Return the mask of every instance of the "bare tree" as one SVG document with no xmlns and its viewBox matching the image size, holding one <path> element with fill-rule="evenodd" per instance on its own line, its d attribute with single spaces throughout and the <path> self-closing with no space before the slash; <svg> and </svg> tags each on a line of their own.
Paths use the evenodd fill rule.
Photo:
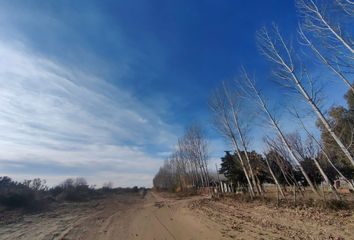
<svg viewBox="0 0 354 240">
<path fill-rule="evenodd" d="M 278 189 L 278 190 L 281 194 L 284 199 L 285 197 L 285 195 L 280 185 L 278 180 L 275 175 L 270 165 L 267 157 L 266 154 L 264 154 L 266 163 L 268 168 L 269 172 L 271 175 Z"/>
<path fill-rule="evenodd" d="M 184 139 L 188 148 L 190 159 L 195 162 L 195 165 L 199 168 L 200 172 L 200 177 L 202 181 L 204 187 L 208 187 L 209 186 L 209 182 L 208 163 L 207 164 L 208 158 L 208 146 L 207 141 L 204 135 L 203 131 L 200 126 L 195 125 L 188 127 Z"/>
<path fill-rule="evenodd" d="M 164 164 L 156 175 L 153 181 L 155 187 L 173 190 L 177 190 L 179 187 L 181 191 L 186 190 L 191 185 L 194 187 L 209 187 L 208 157 L 208 144 L 201 127 L 196 125 L 188 127 L 183 137 L 179 138 L 176 150 L 169 155 Z"/>
<path fill-rule="evenodd" d="M 340 197 L 338 193 L 332 184 L 327 175 L 319 163 L 316 158 L 319 156 L 318 152 L 319 152 L 317 148 L 315 146 L 312 139 L 308 138 L 306 142 L 306 148 L 303 144 L 301 138 L 299 134 L 292 134 L 290 140 L 289 141 L 292 146 L 296 151 L 303 159 L 307 158 L 312 160 L 315 164 L 316 167 L 319 171 L 324 180 L 330 188 L 333 193 L 338 200 L 340 200 Z"/>
<path fill-rule="evenodd" d="M 280 127 L 275 117 L 270 111 L 260 91 L 256 88 L 255 81 L 250 78 L 245 70 L 243 70 L 242 79 L 242 80 L 247 88 L 246 90 L 245 88 L 245 94 L 246 92 L 251 100 L 251 101 L 255 101 L 259 107 L 261 111 L 263 111 L 267 117 L 268 121 L 270 125 L 276 132 L 278 136 L 281 140 L 292 159 L 298 166 L 304 177 L 314 193 L 318 195 L 318 193 L 312 182 L 303 168 L 300 163 L 298 159 L 299 156 L 296 156 L 296 152 L 292 149 Z"/>
<path fill-rule="evenodd" d="M 350 16 L 354 16 L 354 2 L 351 0 L 336 0 L 337 5 L 341 7 L 341 8 L 346 14 Z"/>
<path fill-rule="evenodd" d="M 175 154 L 178 156 L 180 168 L 183 173 L 185 180 L 185 184 L 190 184 L 194 187 L 197 187 L 199 181 L 198 178 L 199 176 L 197 167 L 191 159 L 189 155 L 188 148 L 186 141 L 184 141 L 184 138 L 179 138 L 178 141 L 177 149 Z"/>
<path fill-rule="evenodd" d="M 279 168 L 282 174 L 282 175 L 288 186 L 290 186 L 294 185 L 294 184 L 300 188 L 300 187 L 296 179 L 294 173 L 293 169 L 294 171 L 293 160 L 292 162 L 290 155 L 289 157 L 288 151 L 284 145 L 281 139 L 277 136 L 274 140 L 269 137 L 264 138 L 265 143 L 268 148 L 268 152 L 273 154 L 275 156 L 272 156 L 275 163 Z"/>
<path fill-rule="evenodd" d="M 248 130 L 247 127 L 242 126 L 240 118 L 240 98 L 241 98 L 235 89 L 232 92 L 231 87 L 227 87 L 224 83 L 223 88 L 226 99 L 227 99 L 228 105 L 230 109 L 231 119 L 232 117 L 234 127 L 236 131 L 237 137 L 242 148 L 245 156 L 246 161 L 242 160 L 247 164 L 253 185 L 253 186 L 256 190 L 258 194 L 262 194 L 262 189 L 256 178 L 256 176 L 252 167 L 251 164 L 248 152 L 248 146 L 247 142 L 245 138 L 246 132 Z M 243 158 L 242 154 L 240 152 L 240 156 Z"/>
<path fill-rule="evenodd" d="M 307 73 L 301 72 L 300 75 L 295 67 L 295 62 L 292 55 L 292 51 L 285 42 L 278 29 L 275 25 L 274 27 L 274 37 L 271 36 L 266 28 L 262 28 L 258 33 L 258 40 L 260 48 L 262 52 L 271 62 L 275 63 L 278 68 L 275 73 L 280 79 L 284 81 L 287 87 L 291 87 L 297 91 L 305 100 L 311 107 L 321 122 L 336 142 L 345 155 L 350 161 L 354 166 L 354 160 L 348 150 L 337 135 L 333 130 L 329 123 L 320 109 L 317 104 L 317 97 L 318 93 L 312 89 L 310 93 L 305 88 L 302 77 L 305 75 L 311 86 L 313 86 L 313 82 L 311 77 Z"/>
<path fill-rule="evenodd" d="M 230 142 L 233 147 L 235 152 L 237 155 L 246 178 L 251 196 L 254 196 L 254 190 L 253 185 L 250 179 L 250 177 L 242 157 L 241 152 L 237 138 L 237 130 L 235 129 L 232 115 L 230 114 L 230 110 L 229 103 L 226 96 L 225 97 L 225 92 L 221 89 L 217 89 L 211 97 L 209 102 L 209 106 L 213 114 L 214 118 L 214 125 L 219 132 Z"/>
<path fill-rule="evenodd" d="M 318 34 L 331 40 L 336 40 L 340 44 L 352 54 L 354 54 L 353 41 L 349 37 L 345 35 L 340 25 L 333 22 L 335 18 L 330 16 L 330 12 L 325 6 L 321 7 L 313 0 L 297 0 L 297 5 L 300 12 L 303 15 L 304 21 L 303 25 L 309 30 L 318 33 Z M 345 12 L 351 16 L 353 12 L 353 3 L 350 1 L 337 1 Z"/>
<path fill-rule="evenodd" d="M 309 47 L 315 54 L 320 61 L 334 73 L 354 92 L 354 88 L 352 84 L 348 78 L 345 75 L 338 63 L 338 61 L 334 62 L 328 59 L 328 57 L 324 55 L 321 51 L 315 44 L 307 35 L 304 31 L 302 27 L 300 25 L 299 30 L 299 34 L 301 41 L 302 39 L 301 43 Z"/>
<path fill-rule="evenodd" d="M 155 176 L 153 180 L 153 183 L 154 187 L 158 189 L 173 190 L 175 186 L 175 180 L 173 175 L 172 166 L 169 160 L 165 160 L 164 165 L 161 167 L 160 168 L 158 172 Z"/>
<path fill-rule="evenodd" d="M 299 114 L 295 109 L 293 112 L 296 117 L 299 121 L 302 127 L 307 134 L 314 142 L 320 148 L 321 152 L 325 158 L 326 160 L 341 177 L 349 184 L 350 188 L 352 188 L 354 191 L 354 187 L 353 185 L 342 173 L 335 165 L 332 161 L 331 159 L 322 146 L 322 145 L 316 138 L 308 129 L 305 125 Z"/>
</svg>

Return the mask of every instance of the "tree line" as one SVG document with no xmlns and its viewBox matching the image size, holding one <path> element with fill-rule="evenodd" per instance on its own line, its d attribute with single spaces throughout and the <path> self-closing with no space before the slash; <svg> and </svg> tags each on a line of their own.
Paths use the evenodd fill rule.
<svg viewBox="0 0 354 240">
<path fill-rule="evenodd" d="M 186 190 L 190 188 L 197 188 L 210 186 L 209 185 L 208 157 L 208 144 L 202 128 L 196 124 L 187 128 L 184 134 L 178 141 L 175 151 L 168 157 L 163 165 L 153 179 L 153 184 L 156 189 L 166 189 L 171 191 L 182 190 Z"/>
<path fill-rule="evenodd" d="M 301 192 L 303 186 L 308 186 L 316 196 L 320 196 L 317 184 L 325 181 L 336 199 L 341 199 L 333 182 L 339 178 L 347 182 L 349 188 L 354 189 L 352 180 L 354 176 L 353 142 L 354 138 L 354 88 L 352 83 L 354 55 L 352 33 L 354 10 L 354 3 L 344 0 L 336 0 L 319 2 L 312 0 L 296 0 L 296 6 L 299 18 L 296 41 L 292 42 L 283 36 L 277 25 L 262 28 L 256 33 L 259 50 L 270 63 L 274 81 L 279 85 L 283 93 L 281 97 L 286 100 L 285 106 L 278 105 L 276 111 L 273 104 L 258 85 L 260 81 L 243 67 L 235 80 L 229 83 L 224 82 L 213 93 L 208 103 L 213 117 L 213 125 L 232 147 L 222 159 L 222 167 L 220 171 L 233 180 L 241 183 L 251 196 L 262 195 L 264 191 L 262 184 L 265 180 L 275 183 L 279 192 L 284 196 L 284 186 L 295 186 Z M 331 101 L 324 93 L 323 88 L 330 83 L 347 86 L 348 91 L 345 97 L 348 106 L 335 106 L 326 109 L 323 104 Z M 160 177 L 179 172 L 180 152 L 180 143 L 178 149 L 159 171 L 153 181 L 163 182 Z M 250 139 L 255 130 L 262 133 L 256 136 L 262 140 L 264 152 L 258 153 L 250 150 Z M 297 130 L 293 132 L 286 132 L 286 126 L 295 123 Z M 191 169 L 201 169 L 188 167 L 185 175 L 190 182 L 192 174 Z M 201 180 L 208 172 L 193 172 Z M 278 114 L 288 114 L 289 118 L 282 122 Z M 187 166 L 192 166 L 196 162 L 191 154 Z M 316 129 L 310 125 L 316 125 L 320 133 L 316 134 Z M 204 186 L 202 180 L 197 183 Z M 174 184 L 182 182 L 177 179 Z M 182 141 L 184 145 L 189 143 Z M 187 149 L 191 147 L 181 146 Z"/>
</svg>

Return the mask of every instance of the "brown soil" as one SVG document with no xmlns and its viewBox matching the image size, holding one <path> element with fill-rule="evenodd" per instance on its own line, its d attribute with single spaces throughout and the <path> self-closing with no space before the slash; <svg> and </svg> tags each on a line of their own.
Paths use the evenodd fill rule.
<svg viewBox="0 0 354 240">
<path fill-rule="evenodd" d="M 230 197 L 219 201 L 215 201 L 210 199 L 203 199 L 192 203 L 190 207 L 196 211 L 201 216 L 205 216 L 214 221 L 222 224 L 221 232 L 223 233 L 223 237 L 228 237 L 232 239 L 312 239 L 354 239 L 354 218 L 353 211 L 349 210 L 334 211 L 315 208 L 292 207 L 278 208 L 269 204 L 267 205 L 262 202 L 248 202 L 236 201 Z"/>
<path fill-rule="evenodd" d="M 178 198 L 163 194 L 148 192 L 144 199 L 138 194 L 119 194 L 110 196 L 105 199 L 76 204 L 63 204 L 52 211 L 34 215 L 24 215 L 20 218 L 14 218 L 10 221 L 0 217 L 0 239 L 8 240 L 13 239 L 39 240 L 50 239 L 56 240 L 67 239 L 83 240 L 138 239 L 219 239 L 354 239 L 354 217 L 352 211 L 325 212 L 313 209 L 302 210 L 298 208 L 294 209 L 276 208 L 258 203 L 246 203 L 228 199 L 221 201 L 214 201 L 208 198 L 198 196 Z"/>
</svg>

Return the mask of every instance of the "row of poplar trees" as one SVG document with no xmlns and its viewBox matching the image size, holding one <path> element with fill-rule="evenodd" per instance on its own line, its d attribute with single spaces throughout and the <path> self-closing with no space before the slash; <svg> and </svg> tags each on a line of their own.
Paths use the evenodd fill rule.
<svg viewBox="0 0 354 240">
<path fill-rule="evenodd" d="M 260 51 L 271 64 L 274 81 L 281 86 L 286 105 L 276 106 L 264 95 L 257 83 L 266 81 L 261 81 L 242 68 L 239 76 L 231 83 L 223 83 L 210 98 L 209 105 L 213 113 L 214 124 L 220 133 L 225 137 L 232 147 L 232 153 L 227 152 L 223 159 L 222 172 L 245 183 L 247 189 L 252 196 L 263 194 L 262 182 L 270 179 L 275 183 L 282 196 L 286 195 L 281 185 L 296 186 L 300 191 L 305 184 L 312 190 L 315 195 L 320 195 L 316 183 L 325 182 L 337 200 L 341 198 L 333 184 L 334 180 L 339 178 L 347 182 L 348 186 L 353 190 L 354 166 L 354 148 L 353 144 L 354 122 L 354 89 L 352 83 L 354 54 L 353 39 L 354 5 L 351 1 L 341 0 L 324 1 L 304 0 L 297 0 L 296 5 L 299 17 L 299 23 L 296 35 L 297 41 L 291 42 L 283 36 L 276 24 L 269 28 L 264 27 L 257 32 L 257 41 Z M 326 109 L 322 106 L 331 99 L 324 97 L 323 87 L 330 84 L 345 85 L 348 89 L 346 96 L 347 106 L 336 106 Z M 249 151 L 250 134 L 261 138 L 264 145 L 264 153 L 258 154 Z M 291 125 L 300 126 L 295 133 L 287 133 L 286 129 Z M 284 121 L 280 121 L 279 114 L 290 116 Z M 254 129 L 261 130 L 262 134 L 254 134 Z M 316 133 L 319 128 L 320 134 Z"/>
<path fill-rule="evenodd" d="M 354 66 L 354 46 L 352 38 L 354 17 L 354 4 L 347 0 L 331 0 L 325 1 L 305 0 L 295 0 L 299 21 L 295 42 L 284 37 L 276 25 L 260 29 L 256 34 L 259 50 L 270 63 L 273 75 L 271 79 L 281 86 L 284 105 L 277 105 L 265 96 L 258 84 L 261 82 L 267 84 L 268 79 L 258 79 L 242 67 L 239 75 L 232 83 L 222 83 L 220 87 L 214 91 L 208 103 L 213 117 L 213 124 L 221 135 L 225 138 L 232 148 L 222 159 L 221 173 L 241 183 L 251 196 L 264 195 L 263 182 L 274 182 L 281 195 L 285 196 L 284 190 L 286 185 L 294 187 L 299 191 L 303 191 L 303 186 L 308 186 L 314 194 L 320 196 L 317 184 L 325 181 L 336 199 L 342 198 L 332 182 L 337 179 L 343 179 L 353 191 L 354 165 L 354 88 L 352 83 Z M 210 183 L 207 165 L 207 144 L 200 128 L 192 126 L 179 141 L 176 152 L 172 154 L 154 178 L 154 187 L 167 189 L 186 188 L 192 186 L 206 186 Z M 345 86 L 349 89 L 345 97 L 348 106 L 336 106 L 326 109 L 323 105 L 331 101 L 323 92 L 324 87 L 330 83 Z M 258 153 L 250 150 L 251 137 L 262 141 L 264 152 Z M 298 126 L 297 131 L 290 133 L 285 130 L 294 125 Z M 287 115 L 286 121 L 281 121 L 278 115 Z"/>
<path fill-rule="evenodd" d="M 153 184 L 156 189 L 160 189 L 172 191 L 182 191 L 209 186 L 208 160 L 208 144 L 202 128 L 196 124 L 187 128 L 185 133 L 178 141 L 176 149 L 166 160 L 164 164 L 155 176 L 153 180 Z"/>
</svg>

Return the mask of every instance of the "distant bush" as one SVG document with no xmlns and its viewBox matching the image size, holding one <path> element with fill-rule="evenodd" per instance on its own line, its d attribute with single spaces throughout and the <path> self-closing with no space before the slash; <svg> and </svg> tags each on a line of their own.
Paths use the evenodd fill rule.
<svg viewBox="0 0 354 240">
<path fill-rule="evenodd" d="M 102 189 L 108 190 L 106 189 L 112 189 L 113 187 L 113 183 L 111 182 L 106 182 L 108 183 L 104 183 L 102 186 Z"/>
<path fill-rule="evenodd" d="M 21 208 L 32 211 L 40 210 L 56 199 L 66 201 L 83 201 L 88 200 L 93 191 L 87 184 L 87 182 L 84 178 L 68 179 L 58 186 L 50 189 L 46 186 L 46 181 L 38 178 L 31 180 L 26 180 L 22 182 L 18 182 L 14 181 L 10 178 L 5 176 L 6 177 L 0 177 L 0 204 L 10 209 L 17 208 Z"/>
<path fill-rule="evenodd" d="M 34 194 L 34 192 L 25 190 L 26 191 L 21 190 L 17 190 L 15 191 L 11 191 L 7 193 L 0 196 L 0 202 L 7 207 L 12 208 L 14 208 L 27 207 L 31 205 L 35 199 Z"/>
<path fill-rule="evenodd" d="M 86 180 L 83 178 L 78 178 L 74 179 L 70 178 L 68 179 L 67 179 L 61 184 L 51 189 L 50 192 L 59 200 L 70 201 L 75 202 L 86 201 L 90 199 L 95 193 L 96 191 L 88 185 Z"/>
<path fill-rule="evenodd" d="M 8 177 L 4 177 L 0 177 L 0 205 L 4 206 L 9 209 L 20 208 L 31 211 L 38 211 L 47 207 L 50 203 L 66 201 L 71 202 L 80 202 L 103 197 L 109 194 L 140 193 L 143 197 L 146 193 L 146 190 L 136 186 L 132 188 L 113 188 L 113 183 L 109 182 L 104 184 L 101 189 L 95 189 L 94 186 L 89 186 L 86 180 L 82 177 L 76 178 L 68 178 L 60 184 L 49 189 L 46 185 L 46 181 L 42 179 L 36 178 L 32 180 L 26 180 L 22 182 L 17 182 Z"/>
<path fill-rule="evenodd" d="M 0 203 L 6 207 L 11 208 L 17 208 L 28 207 L 32 205 L 34 203 L 36 195 L 36 190 L 32 189 L 28 181 L 21 183 L 14 181 L 10 178 L 5 176 L 6 177 L 0 177 Z"/>
<path fill-rule="evenodd" d="M 50 189 L 49 190 L 51 196 L 56 197 L 64 191 L 64 188 L 60 186 L 56 186 Z"/>
</svg>

